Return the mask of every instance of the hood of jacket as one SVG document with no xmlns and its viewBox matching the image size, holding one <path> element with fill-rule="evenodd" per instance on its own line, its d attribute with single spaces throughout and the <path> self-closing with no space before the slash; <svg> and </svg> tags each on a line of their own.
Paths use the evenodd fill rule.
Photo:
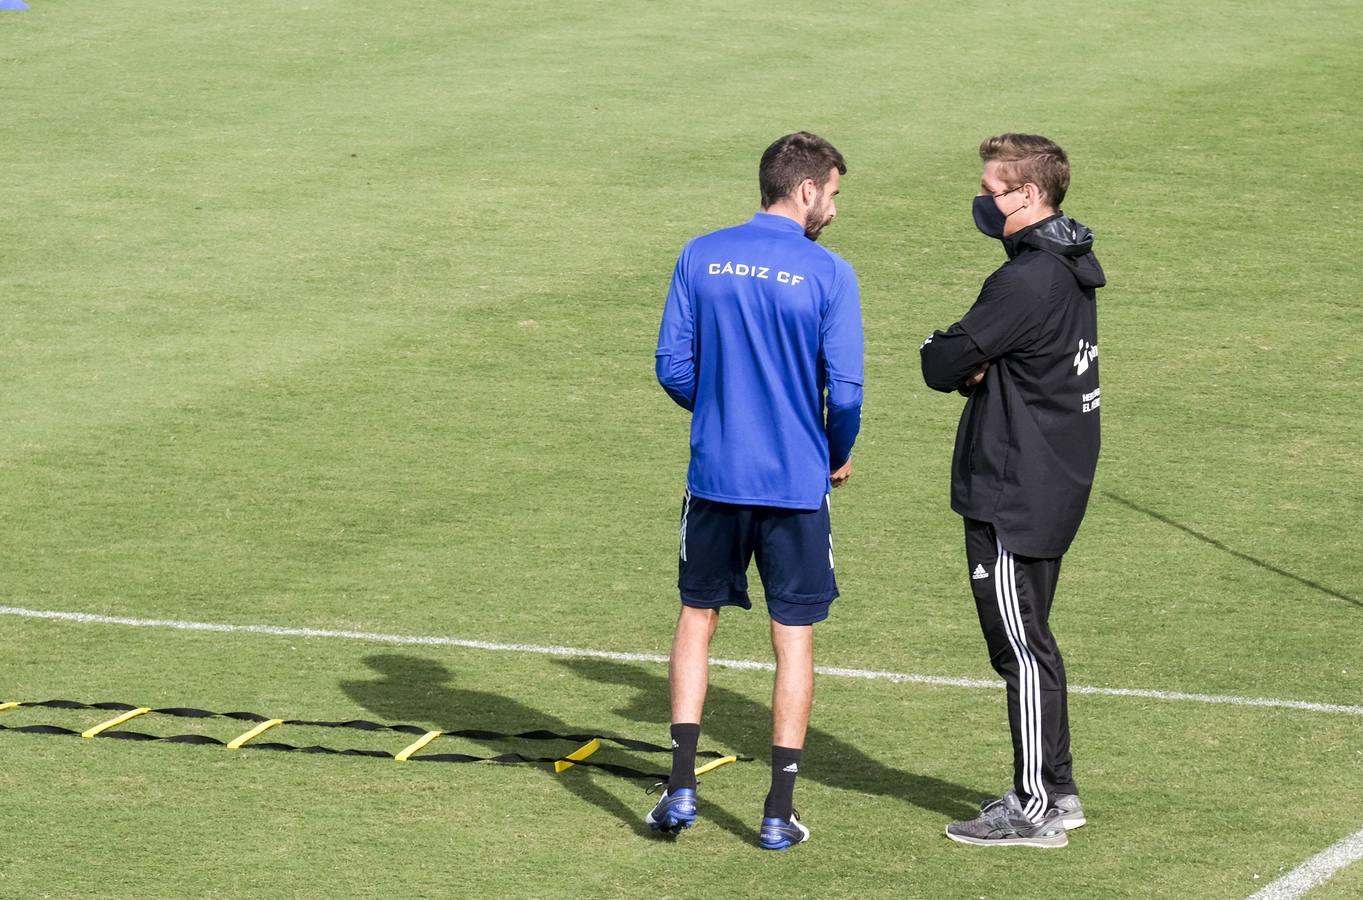
<svg viewBox="0 0 1363 900">
<path fill-rule="evenodd" d="M 1103 287 L 1106 283 L 1105 274 L 1092 250 L 1094 235 L 1088 227 L 1059 212 L 1053 216 L 1031 225 L 1004 239 L 1004 246 L 1010 260 L 1029 250 L 1047 251 L 1061 259 L 1073 272 L 1081 285 L 1092 288 Z"/>
</svg>

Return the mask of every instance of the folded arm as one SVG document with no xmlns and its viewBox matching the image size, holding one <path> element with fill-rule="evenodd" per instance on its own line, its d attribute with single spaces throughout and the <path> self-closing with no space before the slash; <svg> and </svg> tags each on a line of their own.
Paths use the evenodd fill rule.
<svg viewBox="0 0 1363 900">
<path fill-rule="evenodd" d="M 978 383 L 989 360 L 971 336 L 965 332 L 959 322 L 944 331 L 934 331 L 920 348 L 920 359 L 924 381 L 931 388 L 944 392 L 963 390 Z"/>
<path fill-rule="evenodd" d="M 928 386 L 943 392 L 958 391 L 968 394 L 979 384 L 991 362 L 1028 347 L 1034 341 L 1047 314 L 1047 305 L 1015 268 L 1004 266 L 986 280 L 976 301 L 961 320 L 944 331 L 934 331 L 921 346 L 920 353 L 923 377 Z"/>
</svg>

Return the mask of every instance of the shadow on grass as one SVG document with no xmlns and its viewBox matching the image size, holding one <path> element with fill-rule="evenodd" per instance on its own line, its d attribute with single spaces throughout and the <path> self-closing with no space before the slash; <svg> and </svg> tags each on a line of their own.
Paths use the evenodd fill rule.
<svg viewBox="0 0 1363 900">
<path fill-rule="evenodd" d="M 1363 609 L 1363 601 L 1335 590 L 1316 582 L 1300 576 L 1230 547 L 1215 539 L 1177 521 L 1157 512 L 1143 507 L 1112 492 L 1103 491 L 1104 496 L 1136 512 L 1140 513 L 1179 530 L 1223 552 L 1273 573 L 1291 580 L 1331 597 L 1345 601 Z"/>
<path fill-rule="evenodd" d="M 986 794 L 954 783 L 891 768 L 834 735 L 811 727 L 807 733 L 805 749 L 809 762 L 799 776 L 830 787 L 901 800 L 951 819 L 968 819 L 978 815 L 978 803 Z M 670 721 L 670 695 L 667 677 L 631 665 L 600 659 L 560 659 L 555 661 L 582 677 L 632 690 L 634 695 L 617 713 L 633 721 L 664 726 Z M 749 751 L 770 746 L 771 721 L 769 708 L 740 694 L 711 684 L 707 695 L 703 734 L 709 734 L 731 746 Z M 753 754 L 766 759 L 766 752 Z"/>
<path fill-rule="evenodd" d="M 362 659 L 380 677 L 370 680 L 341 682 L 340 687 L 354 701 L 389 724 L 432 724 L 439 730 L 479 729 L 514 734 L 539 729 L 565 734 L 598 733 L 596 729 L 570 723 L 502 695 L 461 687 L 454 683 L 454 675 L 443 665 L 430 659 L 399 654 L 377 654 Z M 577 767 L 562 774 L 547 773 L 572 794 L 612 815 L 641 836 L 658 838 L 643 821 L 643 816 L 656 800 L 640 790 L 638 808 L 629 806 L 595 780 L 603 776 L 586 767 Z M 706 803 L 706 818 L 748 843 L 757 843 L 756 832 L 722 809 Z M 666 772 L 671 761 L 662 754 L 648 755 L 652 767 Z M 506 742 L 483 742 L 492 756 L 509 751 Z M 559 744 L 545 745 L 543 756 L 570 749 Z"/>
</svg>

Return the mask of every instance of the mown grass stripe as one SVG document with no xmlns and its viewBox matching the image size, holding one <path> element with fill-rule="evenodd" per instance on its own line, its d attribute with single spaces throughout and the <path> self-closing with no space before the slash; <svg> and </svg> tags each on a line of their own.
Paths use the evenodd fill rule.
<svg viewBox="0 0 1363 900">
<path fill-rule="evenodd" d="M 593 658 L 627 662 L 667 663 L 668 657 L 660 654 L 611 651 L 563 646 L 494 642 L 438 636 L 401 635 L 362 631 L 318 629 L 268 625 L 243 625 L 109 616 L 75 612 L 34 610 L 18 607 L 0 606 L 0 615 L 86 624 L 97 624 L 219 633 L 248 633 L 275 636 L 349 639 L 401 645 L 450 646 L 472 649 L 574 658 Z M 1075 694 L 1296 710 L 1363 717 L 1363 706 L 1282 699 L 1143 689 L 1069 685 L 1070 693 Z M 940 676 L 818 665 L 815 672 L 825 676 L 975 689 L 998 689 L 1003 683 L 994 680 Z M 710 664 L 724 668 L 754 671 L 775 671 L 774 662 L 712 658 Z"/>
</svg>

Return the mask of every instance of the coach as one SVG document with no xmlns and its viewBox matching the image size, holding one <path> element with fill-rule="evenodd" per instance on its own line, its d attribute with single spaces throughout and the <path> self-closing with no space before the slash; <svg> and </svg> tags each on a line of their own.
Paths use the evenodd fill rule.
<svg viewBox="0 0 1363 900">
<path fill-rule="evenodd" d="M 850 265 L 815 241 L 833 219 L 845 161 L 831 143 L 803 131 L 778 139 L 763 153 L 758 171 L 762 208 L 749 222 L 692 239 L 680 254 L 666 301 L 656 353 L 657 379 L 675 402 L 691 412 L 690 462 L 680 524 L 679 568 L 680 610 L 670 662 L 674 762 L 665 794 L 645 819 L 653 829 L 674 834 L 694 823 L 696 814 L 695 754 L 707 685 L 709 649 L 722 606 L 750 607 L 746 570 L 755 556 L 764 591 L 776 661 L 773 713 L 772 777 L 759 834 L 762 847 L 779 851 L 809 839 L 809 830 L 793 812 L 793 792 L 810 712 L 814 679 L 812 625 L 826 618 L 837 594 L 827 493 L 851 478 L 851 451 L 859 429 L 863 378 L 863 337 L 857 281 Z"/>
<path fill-rule="evenodd" d="M 979 231 L 1001 241 L 1008 260 L 986 280 L 975 303 L 958 323 L 927 338 L 920 351 L 923 376 L 929 386 L 942 392 L 959 391 L 968 397 L 959 422 L 952 467 L 951 507 L 964 517 L 968 569 L 979 618 L 994 670 L 1005 680 L 1014 754 L 1014 784 L 1002 797 L 984 803 L 977 819 L 949 824 L 946 834 L 958 842 L 983 845 L 1065 846 L 1067 830 L 1086 822 L 1073 778 L 1064 663 L 1048 623 L 1062 558 L 1079 528 L 1089 496 L 1099 452 L 1100 403 L 1095 289 L 1106 281 L 1092 250 L 1093 232 L 1059 212 L 1069 184 L 1069 162 L 1061 146 L 1036 135 L 1007 134 L 983 140 L 979 153 L 985 167 L 972 211 Z"/>
</svg>

